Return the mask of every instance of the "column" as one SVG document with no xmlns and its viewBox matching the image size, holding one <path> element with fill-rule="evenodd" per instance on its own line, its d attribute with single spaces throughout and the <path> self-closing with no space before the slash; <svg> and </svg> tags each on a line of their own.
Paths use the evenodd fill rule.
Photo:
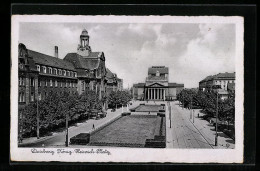
<svg viewBox="0 0 260 171">
<path fill-rule="evenodd" d="M 155 89 L 153 89 L 153 95 L 152 99 L 154 100 L 155 94 Z"/>
<path fill-rule="evenodd" d="M 157 89 L 157 98 L 159 101 L 159 89 Z"/>
<path fill-rule="evenodd" d="M 165 102 L 165 89 L 163 89 L 163 98 Z"/>
<path fill-rule="evenodd" d="M 148 87 L 147 92 L 148 90 L 148 95 L 147 99 L 150 100 L 150 89 Z"/>
<path fill-rule="evenodd" d="M 162 89 L 159 89 L 159 98 L 161 101 L 162 97 Z"/>
<path fill-rule="evenodd" d="M 162 89 L 160 89 L 160 98 L 162 101 Z"/>
</svg>

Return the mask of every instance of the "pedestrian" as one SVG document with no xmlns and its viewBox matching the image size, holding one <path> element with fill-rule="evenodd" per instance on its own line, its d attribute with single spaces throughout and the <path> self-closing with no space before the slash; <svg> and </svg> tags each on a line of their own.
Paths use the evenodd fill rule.
<svg viewBox="0 0 260 171">
<path fill-rule="evenodd" d="M 95 129 L 95 126 L 94 123 L 92 129 Z"/>
</svg>

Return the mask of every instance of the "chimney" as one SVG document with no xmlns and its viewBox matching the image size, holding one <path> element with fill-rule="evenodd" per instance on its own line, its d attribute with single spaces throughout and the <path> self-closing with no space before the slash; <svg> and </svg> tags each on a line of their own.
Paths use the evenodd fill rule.
<svg viewBox="0 0 260 171">
<path fill-rule="evenodd" d="M 54 55 L 57 59 L 58 57 L 58 46 L 55 46 L 55 51 Z"/>
</svg>

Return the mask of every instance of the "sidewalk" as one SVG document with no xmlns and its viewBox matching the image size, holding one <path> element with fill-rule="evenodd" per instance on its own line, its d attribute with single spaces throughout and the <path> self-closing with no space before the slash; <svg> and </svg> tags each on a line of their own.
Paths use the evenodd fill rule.
<svg viewBox="0 0 260 171">
<path fill-rule="evenodd" d="M 89 132 L 93 130 L 93 124 L 94 124 L 96 129 L 105 124 L 109 122 L 120 115 L 121 115 L 122 111 L 122 108 L 118 108 L 115 112 L 111 112 L 111 110 L 110 108 L 107 112 L 107 116 L 104 118 L 97 120 L 91 119 L 84 121 L 86 122 L 78 123 L 74 126 L 70 126 L 69 129 L 69 139 L 74 136 L 80 133 L 85 133 Z M 35 138 L 37 137 L 25 138 L 23 141 L 23 143 L 19 143 L 19 147 L 20 146 L 26 147 L 26 146 L 30 147 L 34 146 L 35 147 L 40 147 L 45 146 L 43 147 L 56 146 L 64 146 L 65 144 L 65 130 L 61 132 L 54 132 L 52 136 L 41 137 L 40 139 Z M 135 103 L 135 101 L 129 108 L 135 107 L 135 106 L 139 105 L 139 103 Z M 126 107 L 124 107 L 124 111 L 126 111 Z"/>
<path fill-rule="evenodd" d="M 204 140 L 204 142 L 207 142 L 211 147 L 212 148 L 224 149 L 228 148 L 231 149 L 235 148 L 235 141 L 230 138 L 222 132 L 218 132 L 218 146 L 215 146 L 215 127 L 212 125 L 207 121 L 202 119 L 203 118 L 198 118 L 199 109 L 194 110 L 194 124 L 193 121 L 193 115 L 191 120 L 190 118 L 190 110 L 184 108 L 183 110 L 182 107 L 179 106 L 179 102 L 171 102 L 172 112 L 173 115 L 173 119 L 176 118 L 175 116 L 179 114 L 182 119 L 185 120 L 187 125 L 191 125 L 188 127 L 192 128 L 192 125 L 195 129 L 194 130 L 192 129 L 191 131 L 198 135 L 200 134 L 200 136 L 195 136 L 194 138 L 202 137 Z M 204 115 L 200 113 L 200 116 Z M 175 114 L 174 112 L 175 110 Z"/>
</svg>

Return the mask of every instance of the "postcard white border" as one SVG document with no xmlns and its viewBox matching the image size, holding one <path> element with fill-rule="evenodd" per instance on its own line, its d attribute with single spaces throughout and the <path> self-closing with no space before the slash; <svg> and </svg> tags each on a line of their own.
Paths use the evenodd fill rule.
<svg viewBox="0 0 260 171">
<path fill-rule="evenodd" d="M 244 21 L 243 17 L 235 16 L 230 17 L 212 16 L 199 16 L 193 17 L 183 16 L 73 16 L 51 15 L 12 15 L 11 38 L 11 112 L 10 157 L 11 161 L 52 161 L 75 162 L 157 162 L 191 163 L 243 163 L 244 121 Z M 235 149 L 161 149 L 112 148 L 107 148 L 111 153 L 111 155 L 89 154 L 75 154 L 71 155 L 67 154 L 53 154 L 31 153 L 31 148 L 18 148 L 17 138 L 18 130 L 18 51 L 19 23 L 21 22 L 36 22 L 71 23 L 75 22 L 76 23 L 231 23 L 236 24 L 236 89 L 235 106 L 236 116 L 235 120 L 236 140 Z M 47 150 L 57 150 L 57 148 L 44 148 Z M 87 148 L 82 148 L 82 150 L 87 150 Z M 70 148 L 67 150 L 75 150 Z"/>
</svg>

